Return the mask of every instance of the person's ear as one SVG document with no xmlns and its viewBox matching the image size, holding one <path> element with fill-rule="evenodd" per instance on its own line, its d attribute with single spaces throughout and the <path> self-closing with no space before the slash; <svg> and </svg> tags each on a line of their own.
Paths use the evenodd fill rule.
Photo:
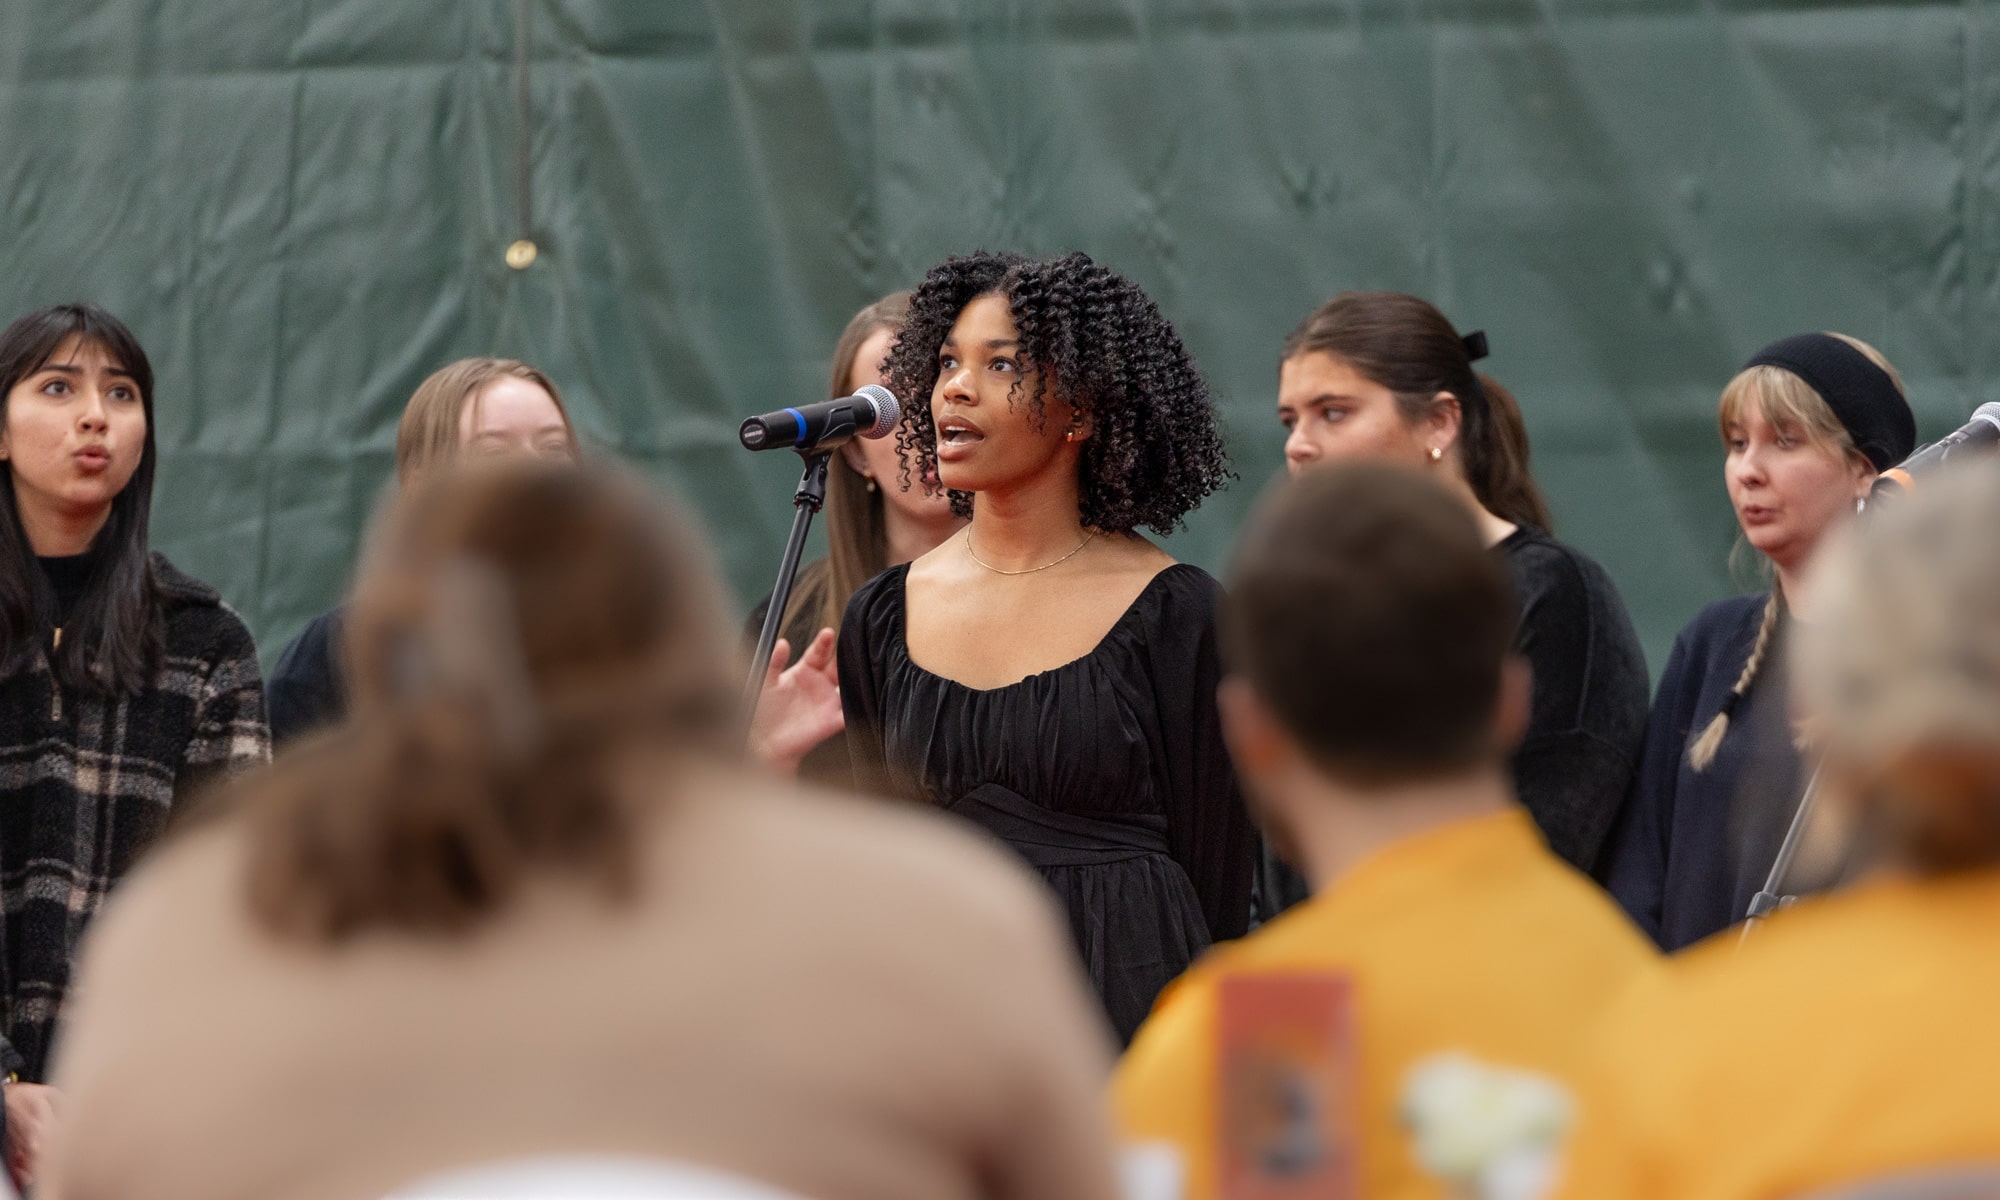
<svg viewBox="0 0 2000 1200">
<path fill-rule="evenodd" d="M 869 479 L 865 454 L 860 445 L 858 439 L 851 439 L 840 446 L 840 454 L 845 465 L 856 474 Z"/>
<path fill-rule="evenodd" d="M 1419 423 L 1422 437 L 1426 448 L 1431 451 L 1433 460 L 1441 459 L 1450 454 L 1462 432 L 1463 408 L 1458 398 L 1450 391 L 1439 391 L 1434 396 L 1428 411 Z"/>
<path fill-rule="evenodd" d="M 1073 402 L 1067 405 L 1068 418 L 1065 428 L 1064 441 L 1070 443 L 1079 443 L 1088 439 L 1092 434 L 1094 427 L 1089 410 L 1084 406 Z"/>
<path fill-rule="evenodd" d="M 1217 702 L 1224 740 L 1239 773 L 1247 779 L 1266 776 L 1282 768 L 1294 755 L 1290 740 L 1280 724 L 1247 680 L 1238 675 L 1225 676 L 1218 687 Z"/>
<path fill-rule="evenodd" d="M 1499 748 L 1511 754 L 1525 738 L 1532 712 L 1532 669 L 1528 661 L 1519 654 L 1509 653 L 1503 662 L 1494 718 L 1494 741 Z"/>
<path fill-rule="evenodd" d="M 1863 456 L 1854 455 L 1852 464 L 1853 470 L 1853 496 L 1858 501 L 1868 499 L 1879 476 L 1872 462 Z"/>
</svg>

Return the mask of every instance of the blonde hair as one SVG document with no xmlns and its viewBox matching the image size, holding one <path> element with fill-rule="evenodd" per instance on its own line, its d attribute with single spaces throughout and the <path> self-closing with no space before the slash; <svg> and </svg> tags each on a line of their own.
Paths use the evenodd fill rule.
<svg viewBox="0 0 2000 1200">
<path fill-rule="evenodd" d="M 1856 462 L 1867 463 L 1848 430 L 1843 426 L 1825 399 L 1799 376 L 1776 365 L 1760 364 L 1739 372 L 1724 389 L 1718 408 L 1718 427 L 1726 445 L 1732 427 L 1740 425 L 1747 414 L 1754 411 L 1773 427 L 1796 431 L 1813 444 Z M 1688 760 L 1697 772 L 1706 770 L 1716 757 L 1738 704 L 1747 696 L 1769 655 L 1786 606 L 1780 588 L 1772 586 L 1751 651 L 1720 710 L 1688 747 Z M 1855 348 L 1887 373 L 1900 395 L 1905 389 L 1899 374 L 1878 349 L 1849 335 L 1828 333 Z"/>
<path fill-rule="evenodd" d="M 1987 764 L 2000 764 L 2000 548 L 1991 535 L 1992 514 L 2000 510 L 2000 466 L 1983 462 L 1942 472 L 1913 494 L 1837 536 L 1815 569 L 1816 621 L 1800 631 L 1799 694 L 1832 756 L 1889 786 L 1875 791 L 1875 815 L 1898 849 L 1915 867 L 1933 872 L 2000 862 L 2000 790 L 1990 768 L 1941 785 L 1908 769 L 1968 755 Z"/>
<path fill-rule="evenodd" d="M 543 389 L 554 403 L 574 451 L 576 444 L 575 431 L 561 393 L 551 379 L 539 369 L 518 360 L 488 357 L 461 358 L 433 373 L 419 385 L 406 406 L 398 425 L 396 444 L 396 467 L 399 482 L 408 484 L 418 472 L 458 459 L 462 416 L 467 403 L 477 404 L 479 395 L 489 384 L 506 377 L 520 378 Z"/>
</svg>

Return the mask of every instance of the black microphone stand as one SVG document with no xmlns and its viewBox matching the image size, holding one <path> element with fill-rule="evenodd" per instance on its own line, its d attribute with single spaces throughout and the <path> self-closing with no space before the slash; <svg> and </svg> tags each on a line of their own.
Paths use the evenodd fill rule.
<svg viewBox="0 0 2000 1200">
<path fill-rule="evenodd" d="M 793 586 L 812 519 L 821 509 L 825 499 L 830 453 L 856 433 L 852 417 L 834 422 L 815 442 L 795 448 L 805 465 L 794 495 L 795 516 L 757 642 L 746 687 L 746 712 L 754 714 L 759 698 Z M 803 652 L 803 647 L 792 648 L 795 655 Z"/>
<path fill-rule="evenodd" d="M 1739 945 L 1743 944 L 1771 913 L 1792 903 L 1797 898 L 1781 892 L 1814 811 L 1819 788 L 1820 772 L 1816 766 L 1805 787 L 1786 834 L 1763 887 L 1751 900 L 1739 938 Z"/>
</svg>

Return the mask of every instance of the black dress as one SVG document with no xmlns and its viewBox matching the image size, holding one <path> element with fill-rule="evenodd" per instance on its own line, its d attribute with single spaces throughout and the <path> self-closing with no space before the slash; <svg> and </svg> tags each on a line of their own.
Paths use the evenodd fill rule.
<svg viewBox="0 0 2000 1200">
<path fill-rule="evenodd" d="M 893 568 L 863 586 L 850 603 L 841 627 L 838 662 L 849 744 L 860 780 L 886 779 L 891 791 L 951 810 L 1002 839 L 1039 871 L 1066 907 L 1076 946 L 1119 1037 L 1128 1042 L 1161 990 L 1212 942 L 1240 936 L 1247 928 L 1259 844 L 1221 738 L 1214 694 L 1220 674 L 1214 631 L 1221 586 L 1198 568 L 1175 564 L 1155 576 L 1094 649 L 1081 658 L 998 689 L 975 689 L 931 673 L 910 660 L 904 630 L 906 565 Z"/>
</svg>

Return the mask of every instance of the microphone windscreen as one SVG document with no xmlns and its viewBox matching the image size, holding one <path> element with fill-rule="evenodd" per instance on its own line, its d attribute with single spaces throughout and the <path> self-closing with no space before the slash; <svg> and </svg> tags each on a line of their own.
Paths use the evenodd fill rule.
<svg viewBox="0 0 2000 1200">
<path fill-rule="evenodd" d="M 887 435 L 896 425 L 901 417 L 900 403 L 894 394 L 881 385 L 869 384 L 857 389 L 854 395 L 870 400 L 873 404 L 876 422 L 870 427 L 859 431 L 861 437 L 878 438 Z"/>
</svg>

